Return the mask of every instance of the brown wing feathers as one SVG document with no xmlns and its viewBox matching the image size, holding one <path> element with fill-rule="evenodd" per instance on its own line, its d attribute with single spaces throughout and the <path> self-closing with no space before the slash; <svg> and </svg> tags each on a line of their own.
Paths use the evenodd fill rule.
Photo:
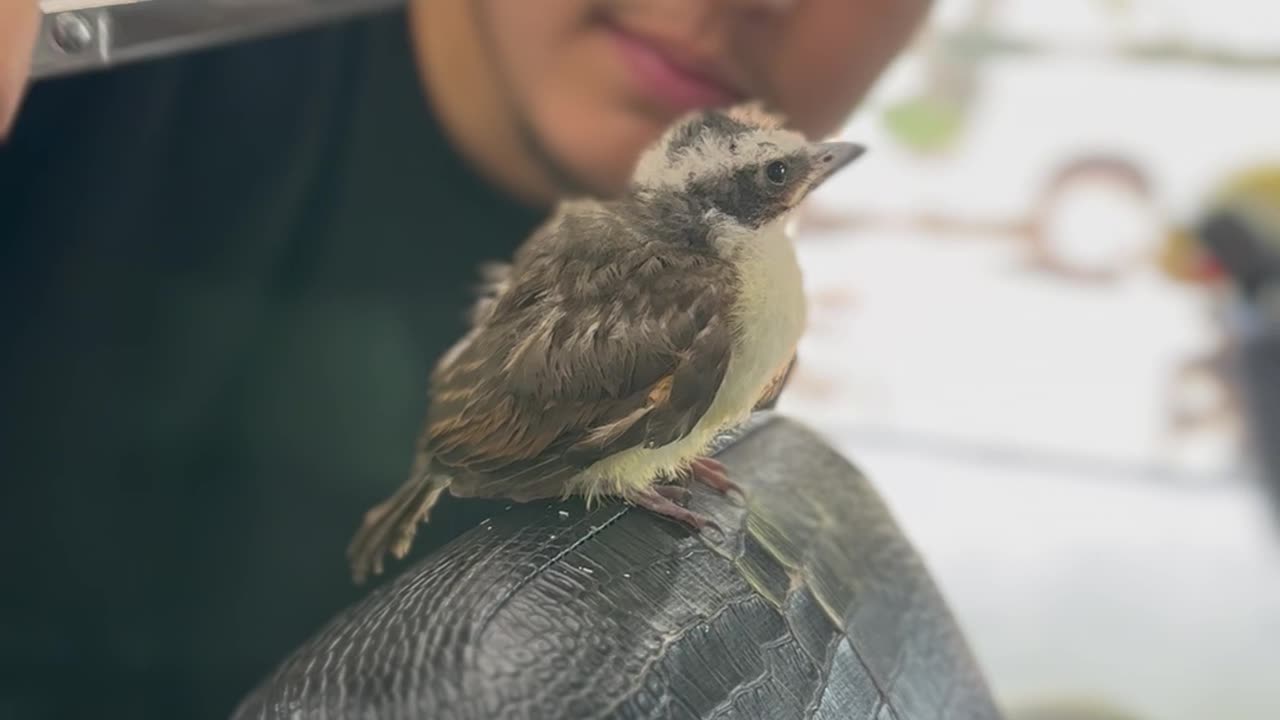
<svg viewBox="0 0 1280 720">
<path fill-rule="evenodd" d="M 724 266 L 683 253 L 651 263 L 661 249 L 640 247 L 630 264 L 625 256 L 620 264 L 639 272 L 622 284 L 591 275 L 591 264 L 581 259 L 553 265 L 534 255 L 468 346 L 435 374 L 427 427 L 430 449 L 439 464 L 461 471 L 488 475 L 483 484 L 491 488 L 504 482 L 534 483 L 582 468 L 616 451 L 647 442 L 657 446 L 676 440 L 693 427 L 719 388 L 731 344 L 728 323 L 722 316 L 733 284 Z M 697 271 L 706 276 L 693 282 L 679 274 Z"/>
</svg>

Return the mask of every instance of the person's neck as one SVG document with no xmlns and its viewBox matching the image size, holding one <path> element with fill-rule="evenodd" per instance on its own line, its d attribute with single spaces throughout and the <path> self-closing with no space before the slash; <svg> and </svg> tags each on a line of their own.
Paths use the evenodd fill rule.
<svg viewBox="0 0 1280 720">
<path fill-rule="evenodd" d="M 520 136 L 512 117 L 515 112 L 490 55 L 487 39 L 477 25 L 476 11 L 471 0 L 414 0 L 408 5 L 409 30 L 420 77 L 431 107 L 445 133 L 461 155 L 481 176 L 522 203 L 534 207 L 545 207 L 557 201 L 554 182 L 540 167 Z"/>
</svg>

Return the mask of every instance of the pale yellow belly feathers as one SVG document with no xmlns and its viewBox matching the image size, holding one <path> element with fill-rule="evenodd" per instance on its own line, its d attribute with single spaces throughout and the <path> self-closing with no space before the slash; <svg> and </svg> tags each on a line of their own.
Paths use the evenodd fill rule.
<svg viewBox="0 0 1280 720">
<path fill-rule="evenodd" d="M 658 448 L 633 448 L 595 463 L 570 484 L 570 493 L 592 497 L 605 494 L 627 497 L 650 487 L 656 481 L 687 468 L 690 462 L 705 453 L 718 435 L 745 421 L 776 374 L 789 363 L 805 325 L 806 311 L 801 272 L 790 240 L 781 221 L 742 247 L 736 263 L 742 288 L 732 313 L 736 322 L 735 342 L 722 384 L 705 414 L 686 437 Z"/>
</svg>

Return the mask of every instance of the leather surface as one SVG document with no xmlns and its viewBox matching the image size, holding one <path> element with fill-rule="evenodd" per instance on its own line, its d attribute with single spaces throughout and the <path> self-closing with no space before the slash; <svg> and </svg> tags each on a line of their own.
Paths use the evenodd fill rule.
<svg viewBox="0 0 1280 720">
<path fill-rule="evenodd" d="M 376 590 L 313 637 L 241 705 L 236 720 L 338 718 L 635 718 L 987 719 L 1000 716 L 969 650 L 922 563 L 864 477 L 811 432 L 781 418 L 760 417 L 718 455 L 750 496 L 745 506 L 697 487 L 689 505 L 716 518 L 726 533 L 698 536 L 641 510 L 611 503 L 588 510 L 579 502 L 512 505 Z"/>
</svg>

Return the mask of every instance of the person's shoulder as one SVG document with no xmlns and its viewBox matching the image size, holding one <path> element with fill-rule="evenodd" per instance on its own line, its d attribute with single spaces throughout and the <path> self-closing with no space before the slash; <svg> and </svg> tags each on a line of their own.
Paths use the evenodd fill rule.
<svg viewBox="0 0 1280 720">
<path fill-rule="evenodd" d="M 403 17 L 394 13 L 269 34 L 150 59 L 126 62 L 101 70 L 43 80 L 32 84 L 15 128 L 14 141 L 71 129 L 89 141 L 98 134 L 115 134 L 112 124 L 117 118 L 132 123 L 156 122 L 170 126 L 179 120 L 184 130 L 196 129 L 204 123 L 260 123 L 262 115 L 298 115 L 314 110 L 315 103 L 332 95 L 382 40 L 403 31 Z M 90 108 L 95 112 L 73 112 L 74 108 Z"/>
</svg>

